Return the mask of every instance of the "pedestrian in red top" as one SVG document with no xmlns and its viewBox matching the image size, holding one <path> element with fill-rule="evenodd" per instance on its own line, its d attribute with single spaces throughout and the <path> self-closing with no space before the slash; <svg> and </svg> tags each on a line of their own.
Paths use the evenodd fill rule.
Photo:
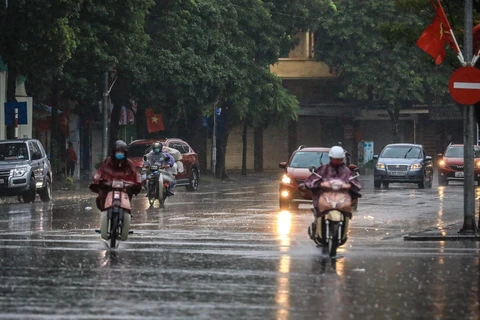
<svg viewBox="0 0 480 320">
<path fill-rule="evenodd" d="M 77 161 L 77 155 L 72 142 L 68 142 L 68 147 L 66 150 L 66 174 L 67 178 L 68 176 L 73 177 L 76 163 Z"/>
</svg>

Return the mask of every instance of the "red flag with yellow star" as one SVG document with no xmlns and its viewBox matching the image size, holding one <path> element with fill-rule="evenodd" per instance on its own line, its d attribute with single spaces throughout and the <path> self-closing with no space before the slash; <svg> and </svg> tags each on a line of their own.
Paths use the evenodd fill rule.
<svg viewBox="0 0 480 320">
<path fill-rule="evenodd" d="M 440 2 L 438 0 L 438 7 L 432 1 L 436 14 L 435 19 L 424 31 L 415 44 L 431 56 L 435 61 L 437 65 L 442 63 L 446 55 L 445 48 L 445 44 L 448 43 L 451 48 L 458 54 L 461 53 L 452 33 L 450 25 Z"/>
<path fill-rule="evenodd" d="M 163 118 L 161 113 L 154 113 L 153 109 L 149 108 L 147 109 L 146 110 L 147 124 L 148 132 L 150 133 L 154 132 L 163 131 L 164 129 Z"/>
</svg>

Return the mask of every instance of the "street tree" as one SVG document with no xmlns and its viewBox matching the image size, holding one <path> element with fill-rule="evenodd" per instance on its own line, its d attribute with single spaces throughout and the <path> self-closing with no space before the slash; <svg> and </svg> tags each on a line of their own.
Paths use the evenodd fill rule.
<svg viewBox="0 0 480 320">
<path fill-rule="evenodd" d="M 338 94 L 339 98 L 363 106 L 384 107 L 390 116 L 394 141 L 399 141 L 398 130 L 400 110 L 413 103 L 436 104 L 448 100 L 448 76 L 452 70 L 454 62 L 435 67 L 428 55 L 415 46 L 415 42 L 425 28 L 433 19 L 433 9 L 427 15 L 425 5 L 412 7 L 408 10 L 395 0 L 359 2 L 354 0 L 341 0 L 335 2 L 337 11 L 332 15 L 324 17 L 316 30 L 315 55 L 317 59 L 326 63 L 330 68 L 343 88 Z"/>
</svg>

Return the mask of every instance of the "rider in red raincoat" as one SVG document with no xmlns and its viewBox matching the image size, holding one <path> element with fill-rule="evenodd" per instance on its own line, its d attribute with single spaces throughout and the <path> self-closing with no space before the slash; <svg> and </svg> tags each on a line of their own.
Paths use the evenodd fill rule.
<svg viewBox="0 0 480 320">
<path fill-rule="evenodd" d="M 134 164 L 130 159 L 127 159 L 127 146 L 125 142 L 121 140 L 116 141 L 116 142 L 111 155 L 106 159 L 104 161 L 98 170 L 97 170 L 93 179 L 93 183 L 90 185 L 90 189 L 94 192 L 99 194 L 96 200 L 97 207 L 101 211 L 105 210 L 104 206 L 105 200 L 109 190 L 101 185 L 104 182 L 110 182 L 114 180 L 120 180 L 134 184 L 126 190 L 131 200 L 132 196 L 138 194 L 141 190 L 141 177 Z"/>
</svg>

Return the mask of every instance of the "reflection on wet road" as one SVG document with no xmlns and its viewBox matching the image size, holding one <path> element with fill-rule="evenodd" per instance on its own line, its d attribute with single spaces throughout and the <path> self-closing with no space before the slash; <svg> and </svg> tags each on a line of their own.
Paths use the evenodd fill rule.
<svg viewBox="0 0 480 320">
<path fill-rule="evenodd" d="M 93 230 L 98 227 L 98 214 L 91 194 L 80 194 L 74 201 L 60 195 L 53 204 L 3 204 L 0 218 L 0 318 L 33 319 L 262 319 L 479 319 L 479 248 L 476 242 L 402 242 L 402 236 L 408 232 L 434 227 L 440 229 L 462 218 L 462 185 L 420 190 L 407 185 L 392 186 L 387 190 L 373 190 L 369 180 L 357 213 L 353 220 L 348 242 L 339 252 L 342 258 L 334 260 L 324 256 L 307 237 L 306 229 L 312 218 L 309 205 L 301 205 L 298 211 L 278 211 L 277 185 L 271 177 L 264 180 L 230 182 L 206 186 L 196 193 L 179 192 L 167 202 L 166 209 L 150 208 L 142 194 L 134 200 L 133 224 L 134 234 L 115 251 L 110 251 Z"/>
</svg>

